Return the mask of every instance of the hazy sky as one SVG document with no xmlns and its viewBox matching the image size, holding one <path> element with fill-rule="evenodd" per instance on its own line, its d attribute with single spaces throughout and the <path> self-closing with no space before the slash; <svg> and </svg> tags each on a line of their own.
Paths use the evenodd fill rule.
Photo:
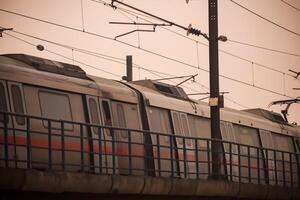
<svg viewBox="0 0 300 200">
<path fill-rule="evenodd" d="M 12 32 L 6 32 L 25 41 L 21 41 L 6 34 L 0 39 L 0 53 L 24 53 L 79 65 L 89 74 L 120 80 L 126 71 L 123 61 L 115 58 L 103 59 L 104 55 L 125 59 L 125 55 L 132 55 L 134 63 L 140 66 L 134 69 L 134 80 L 147 78 L 156 79 L 170 75 L 177 76 L 198 74 L 195 82 L 189 81 L 183 85 L 187 93 L 206 92 L 209 85 L 209 75 L 205 70 L 209 69 L 207 40 L 202 37 L 192 36 L 185 37 L 187 32 L 176 27 L 157 27 L 155 32 L 138 32 L 113 40 L 116 36 L 138 28 L 152 30 L 151 26 L 143 26 L 110 25 L 109 21 L 126 22 L 145 22 L 144 18 L 156 23 L 164 23 L 139 14 L 139 16 L 123 9 L 129 9 L 118 4 L 121 9 L 114 9 L 91 0 L 0 0 L 0 26 L 12 28 L 16 31 L 34 36 L 61 44 L 103 54 L 102 58 L 85 54 L 75 49 L 73 50 L 35 39 Z M 300 86 L 300 77 L 296 80 L 288 70 L 300 71 L 300 0 L 234 0 L 242 5 L 270 20 L 298 34 L 294 34 L 278 27 L 246 11 L 229 0 L 219 0 L 219 35 L 225 35 L 231 40 L 220 44 L 219 62 L 221 75 L 250 84 L 246 85 L 221 76 L 220 81 L 220 90 L 230 92 L 225 100 L 225 106 L 238 109 L 254 108 L 258 107 L 266 109 L 271 101 L 300 96 L 300 91 L 291 90 Z M 125 2 L 186 27 L 190 24 L 204 32 L 208 33 L 208 0 L 191 0 L 187 5 L 185 0 L 123 0 Z M 291 106 L 290 113 L 290 121 L 300 123 L 300 104 Z M 296 55 L 289 55 L 260 49 L 238 44 L 232 41 L 242 42 L 291 53 Z M 46 21 L 52 24 L 34 20 L 3 11 L 10 11 Z M 42 44 L 48 51 L 39 51 L 27 42 L 35 45 Z M 274 106 L 269 109 L 277 111 L 285 107 Z M 150 72 L 144 69 L 159 71 L 161 74 Z M 264 88 L 273 92 L 269 92 L 257 88 Z M 59 24 L 66 27 L 59 27 L 54 24 Z M 204 96 L 192 96 L 199 99 Z M 288 5 L 296 6 L 298 10 Z M 173 80 L 178 83 L 183 80 Z"/>
</svg>

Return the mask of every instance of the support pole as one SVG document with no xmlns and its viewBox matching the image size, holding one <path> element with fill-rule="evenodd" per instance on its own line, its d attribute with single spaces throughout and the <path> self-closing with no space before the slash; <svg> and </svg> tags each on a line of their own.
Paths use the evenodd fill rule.
<svg viewBox="0 0 300 200">
<path fill-rule="evenodd" d="M 132 61 L 132 57 L 133 56 L 129 55 L 127 56 L 126 57 L 126 61 L 127 71 L 127 75 L 126 80 L 129 82 L 133 80 L 132 69 L 133 68 Z"/>
<path fill-rule="evenodd" d="M 221 139 L 220 124 L 220 110 L 219 103 L 220 105 L 219 90 L 219 78 L 218 47 L 218 10 L 217 6 L 218 0 L 208 0 L 209 6 L 209 52 L 210 74 L 210 97 L 209 104 L 210 102 L 211 125 L 211 139 Z M 222 153 L 222 146 L 221 142 L 216 141 L 212 141 L 211 149 L 212 151 L 212 173 L 210 178 L 215 179 L 221 179 L 222 156 L 221 151 Z"/>
</svg>

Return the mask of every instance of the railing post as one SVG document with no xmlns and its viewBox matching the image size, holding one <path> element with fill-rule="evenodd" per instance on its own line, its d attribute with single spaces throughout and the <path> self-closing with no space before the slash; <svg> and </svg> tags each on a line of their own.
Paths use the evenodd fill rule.
<svg viewBox="0 0 300 200">
<path fill-rule="evenodd" d="M 30 168 L 31 166 L 31 142 L 30 127 L 30 118 L 28 117 L 26 121 L 26 128 L 27 138 L 26 136 L 27 142 L 27 168 Z"/>
<path fill-rule="evenodd" d="M 291 187 L 293 187 L 293 166 L 292 157 L 292 153 L 289 153 L 290 167 L 290 177 Z"/>
<path fill-rule="evenodd" d="M 273 151 L 273 155 L 274 163 L 275 179 L 275 184 L 277 185 L 278 184 L 278 180 L 277 165 L 277 153 L 274 149 Z"/>
<path fill-rule="evenodd" d="M 51 169 L 52 169 L 52 132 L 51 121 L 52 120 L 48 119 L 48 168 Z"/>
<path fill-rule="evenodd" d="M 187 164 L 188 166 L 186 155 L 186 143 L 185 145 L 186 140 L 183 136 L 182 140 L 183 142 L 183 155 L 184 169 L 184 176 L 186 179 L 188 174 L 187 169 Z"/>
<path fill-rule="evenodd" d="M 170 155 L 171 169 L 171 177 L 174 177 L 174 173 L 173 158 L 173 138 L 171 134 L 170 137 Z"/>
<path fill-rule="evenodd" d="M 198 152 L 198 139 L 195 138 L 194 140 L 195 142 L 195 146 L 194 144 L 195 148 L 195 160 L 196 164 L 195 162 L 196 166 L 196 178 L 199 179 L 199 167 Z"/>
<path fill-rule="evenodd" d="M 248 180 L 250 184 L 251 182 L 251 163 L 250 150 L 251 150 L 249 146 L 247 146 L 247 150 L 248 162 Z"/>
<path fill-rule="evenodd" d="M 8 168 L 9 159 L 8 146 L 8 120 L 7 120 L 8 118 L 7 113 L 3 113 L 4 117 L 4 141 L 5 157 L 5 167 Z"/>
<path fill-rule="evenodd" d="M 268 156 L 269 158 L 268 153 L 268 149 L 265 149 L 266 153 L 266 170 L 265 170 L 267 177 L 266 183 L 269 184 L 270 184 L 270 175 L 271 171 L 269 169 L 269 160 Z"/>
<path fill-rule="evenodd" d="M 230 168 L 230 181 L 233 181 L 233 168 L 232 161 L 233 163 L 232 154 L 232 144 L 230 141 L 229 146 L 229 160 L 230 164 L 229 162 Z"/>
<path fill-rule="evenodd" d="M 260 184 L 260 151 L 258 150 L 260 150 L 257 146 L 256 150 L 258 151 L 256 151 L 257 157 L 257 174 L 258 184 Z"/>
<path fill-rule="evenodd" d="M 238 144 L 238 174 L 239 178 L 238 176 L 239 182 L 241 182 L 241 157 L 240 148 L 240 144 Z"/>
<path fill-rule="evenodd" d="M 281 153 L 282 157 L 282 169 L 283 173 L 282 171 L 283 175 L 283 185 L 286 186 L 286 182 L 285 169 L 285 161 L 284 156 L 285 158 L 283 150 Z"/>
<path fill-rule="evenodd" d="M 84 139 L 83 130 L 83 126 L 84 125 L 80 124 L 80 158 L 81 156 L 80 163 L 80 169 L 82 173 L 84 170 Z"/>
<path fill-rule="evenodd" d="M 210 156 L 211 150 L 210 149 L 209 140 L 206 140 L 207 145 L 206 143 L 207 149 L 207 161 L 208 173 L 208 177 L 212 176 L 211 175 L 211 171 L 210 166 L 211 162 L 210 164 L 211 160 L 210 162 Z"/>
<path fill-rule="evenodd" d="M 128 130 L 128 152 L 129 166 L 129 175 L 133 174 L 132 173 L 132 156 L 131 141 L 131 132 L 132 131 Z"/>
<path fill-rule="evenodd" d="M 158 168 L 158 172 L 159 178 L 161 175 L 161 160 L 160 156 L 161 158 L 160 151 L 160 138 L 158 133 L 156 133 L 157 148 L 157 158 Z"/>
<path fill-rule="evenodd" d="M 116 173 L 116 168 L 115 164 L 116 166 L 116 159 L 115 161 L 116 157 L 115 153 L 116 155 L 115 148 L 115 140 L 114 129 L 110 128 L 111 135 L 112 139 L 112 166 L 113 164 L 112 174 L 115 175 Z"/>
<path fill-rule="evenodd" d="M 98 152 L 99 160 L 99 173 L 102 174 L 102 132 L 100 127 L 97 127 L 98 133 L 98 148 L 99 154 Z M 105 130 L 103 130 L 103 135 L 105 132 Z"/>
<path fill-rule="evenodd" d="M 65 122 L 61 121 L 61 155 L 62 159 L 61 157 L 62 163 L 62 170 L 65 171 L 65 143 L 64 128 L 64 123 Z"/>
</svg>

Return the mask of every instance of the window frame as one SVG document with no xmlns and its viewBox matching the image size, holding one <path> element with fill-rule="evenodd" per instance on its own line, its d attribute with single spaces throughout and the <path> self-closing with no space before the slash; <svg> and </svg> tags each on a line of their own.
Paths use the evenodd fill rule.
<svg viewBox="0 0 300 200">
<path fill-rule="evenodd" d="M 5 80 L 1 80 L 0 78 L 0 83 L 3 87 L 4 91 L 4 99 L 6 102 L 6 111 L 4 109 L 3 112 L 11 112 L 10 111 L 10 104 L 9 97 L 7 89 L 6 81 Z M 9 116 L 8 115 L 6 124 L 10 124 L 11 120 L 11 116 Z M 0 119 L 0 124 L 4 124 L 4 117 L 2 122 Z"/>
<path fill-rule="evenodd" d="M 73 116 L 71 103 L 71 99 L 68 93 L 50 89 L 39 88 L 37 94 L 38 92 L 38 96 L 39 104 L 40 108 L 41 116 L 48 119 L 54 119 L 52 118 L 51 118 L 44 116 L 41 102 L 40 93 L 45 92 L 43 93 L 48 93 L 57 95 L 66 96 L 68 98 L 68 102 L 69 106 L 70 114 L 71 119 L 66 121 L 73 121 Z M 67 124 L 70 125 L 71 128 L 67 128 L 65 124 L 64 130 L 69 131 L 74 131 L 74 125 L 69 123 Z M 48 122 L 44 120 L 43 119 L 43 123 L 42 123 L 44 128 L 48 128 Z M 61 127 L 59 127 L 51 126 L 51 129 L 57 130 L 61 130 Z M 56 120 L 60 120 L 64 121 L 66 120 L 64 119 L 55 119 Z"/>
<path fill-rule="evenodd" d="M 23 87 L 22 83 L 18 82 L 8 81 L 7 83 L 8 89 L 9 99 L 11 111 L 14 113 L 16 113 L 14 104 L 12 90 L 12 86 L 15 86 L 19 88 L 20 90 L 21 99 L 22 103 L 23 113 L 19 113 L 26 115 L 27 113 L 25 103 L 25 101 Z M 22 128 L 26 127 L 26 119 L 24 116 L 24 124 L 19 124 L 17 121 L 17 116 L 13 116 L 12 119 L 13 119 L 13 123 L 15 128 Z"/>
</svg>

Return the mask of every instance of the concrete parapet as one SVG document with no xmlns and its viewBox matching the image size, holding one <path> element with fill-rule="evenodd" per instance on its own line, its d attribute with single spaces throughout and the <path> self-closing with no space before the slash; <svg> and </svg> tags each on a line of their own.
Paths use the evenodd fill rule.
<svg viewBox="0 0 300 200">
<path fill-rule="evenodd" d="M 90 193 L 108 193 L 111 191 L 112 185 L 112 178 L 111 176 L 103 175 L 85 174 L 81 173 L 72 173 L 64 172 L 66 173 L 61 173 L 61 186 L 64 190 L 64 192 L 75 192 Z"/>
<path fill-rule="evenodd" d="M 22 190 L 28 191 L 32 191 L 45 192 L 59 193 L 63 192 L 63 188 L 61 186 L 61 175 L 57 173 L 53 172 L 47 172 L 35 170 L 26 170 L 25 173 L 25 180 L 22 186 Z"/>
<path fill-rule="evenodd" d="M 169 195 L 173 195 L 176 196 L 178 195 L 191 196 L 195 195 L 197 188 L 197 187 L 199 180 L 193 179 L 182 179 L 170 178 L 170 179 L 172 182 L 172 187 L 170 193 L 169 191 Z"/>
<path fill-rule="evenodd" d="M 170 180 L 170 178 L 164 177 L 145 177 L 144 180 L 145 182 L 142 194 L 153 195 L 165 195 L 169 194 L 169 193 L 172 188 L 172 183 Z"/>
<path fill-rule="evenodd" d="M 112 176 L 112 186 L 111 193 L 115 193 L 132 194 L 139 194 L 142 192 L 144 185 L 144 177 L 142 176 Z"/>
<path fill-rule="evenodd" d="M 198 186 L 196 191 L 196 195 L 199 196 L 218 197 L 237 197 L 237 196 L 239 192 L 239 184 L 234 182 L 230 182 L 226 180 L 198 180 Z"/>
<path fill-rule="evenodd" d="M 147 195 L 178 197 L 192 196 L 195 197 L 210 197 L 212 198 L 223 197 L 245 199 L 300 199 L 300 192 L 299 188 L 292 188 L 286 187 L 232 182 L 225 180 L 197 180 L 162 177 L 132 176 L 89 174 L 85 173 L 67 172 L 59 172 L 43 171 L 28 169 L 8 169 L 0 168 L 0 190 L 15 191 L 20 192 L 24 191 L 35 192 L 60 193 L 111 194 L 124 194 Z"/>
<path fill-rule="evenodd" d="M 0 168 L 0 189 L 9 190 L 17 190 L 21 189 L 22 186 L 25 181 L 25 171 L 21 169 L 14 169 Z"/>
<path fill-rule="evenodd" d="M 293 195 L 292 190 L 294 189 L 280 186 L 268 186 L 269 190 L 269 192 L 267 198 L 268 199 L 273 199 L 271 200 L 278 199 L 278 200 L 291 199 L 292 197 L 292 193 Z"/>
<path fill-rule="evenodd" d="M 245 183 L 240 183 L 239 186 L 239 191 L 238 198 L 255 199 L 266 199 L 268 195 L 269 189 L 270 189 L 268 185 L 261 185 Z"/>
</svg>

